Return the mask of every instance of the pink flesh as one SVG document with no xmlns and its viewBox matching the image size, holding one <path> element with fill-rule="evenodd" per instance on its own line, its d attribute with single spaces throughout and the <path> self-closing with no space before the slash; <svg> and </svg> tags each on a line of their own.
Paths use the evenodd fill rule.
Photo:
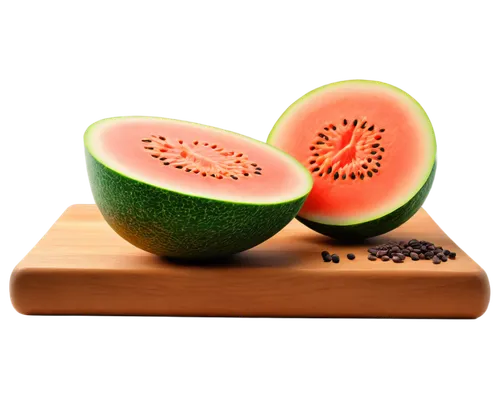
<svg viewBox="0 0 500 400">
<path fill-rule="evenodd" d="M 424 175 L 422 171 L 432 165 L 433 152 L 429 150 L 431 143 L 420 120 L 415 115 L 415 111 L 410 109 L 412 103 L 402 95 L 394 93 L 392 89 L 375 87 L 371 89 L 334 88 L 335 90 L 319 92 L 318 95 L 313 95 L 285 118 L 272 138 L 272 144 L 292 155 L 305 166 L 311 169 L 308 161 L 311 155 L 310 147 L 319 132 L 326 133 L 323 128 L 331 123 L 338 124 L 346 117 L 351 123 L 354 118 L 365 118 L 379 128 L 385 129 L 381 143 L 385 149 L 379 173 L 374 178 L 361 180 L 333 180 L 332 174 L 321 178 L 313 173 L 314 181 L 313 188 L 299 215 L 319 220 L 332 218 L 339 222 L 352 220 L 360 216 L 376 216 L 384 212 L 384 208 L 397 207 L 412 190 L 420 187 Z"/>
<path fill-rule="evenodd" d="M 264 144 L 233 134 L 220 134 L 217 130 L 193 124 L 173 121 L 150 120 L 119 121 L 107 126 L 100 135 L 101 146 L 103 153 L 114 157 L 118 164 L 125 166 L 127 171 L 132 171 L 143 178 L 147 182 L 151 179 L 157 184 L 182 191 L 185 187 L 192 193 L 203 195 L 220 193 L 232 197 L 243 197 L 250 200 L 254 197 L 263 197 L 282 196 L 290 191 L 291 187 L 297 187 L 297 178 L 290 170 L 290 162 L 285 159 L 271 149 L 266 149 Z M 193 149 L 193 141 L 206 142 L 217 145 L 225 150 L 244 153 L 252 163 L 257 163 L 262 169 L 262 175 L 242 176 L 237 181 L 230 178 L 218 179 L 208 176 L 204 176 L 165 165 L 160 161 L 152 157 L 144 148 L 145 144 L 141 140 L 152 135 L 163 136 L 169 141 L 178 143 L 179 138 Z"/>
</svg>

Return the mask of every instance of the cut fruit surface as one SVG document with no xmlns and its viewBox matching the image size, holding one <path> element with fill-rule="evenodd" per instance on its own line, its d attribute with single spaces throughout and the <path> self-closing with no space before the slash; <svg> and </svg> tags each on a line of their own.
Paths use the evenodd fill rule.
<svg viewBox="0 0 500 400">
<path fill-rule="evenodd" d="M 201 258 L 223 256 L 253 247 L 279 231 L 297 214 L 312 186 L 312 180 L 306 169 L 292 157 L 264 143 L 224 130 L 187 122 L 152 117 L 123 117 L 103 120 L 91 125 L 85 133 L 85 144 L 89 177 L 95 200 L 107 222 L 123 237 L 138 247 L 156 254 L 182 258 Z"/>
<path fill-rule="evenodd" d="M 289 107 L 275 125 L 268 139 L 269 143 L 289 153 L 308 168 L 314 179 L 313 189 L 299 215 L 300 220 L 317 230 L 330 236 L 365 237 L 387 232 L 411 217 L 423 203 L 432 183 L 435 170 L 436 152 L 436 143 L 431 123 L 421 106 L 406 93 L 390 85 L 372 81 L 345 81 L 324 86 L 309 93 Z"/>
</svg>

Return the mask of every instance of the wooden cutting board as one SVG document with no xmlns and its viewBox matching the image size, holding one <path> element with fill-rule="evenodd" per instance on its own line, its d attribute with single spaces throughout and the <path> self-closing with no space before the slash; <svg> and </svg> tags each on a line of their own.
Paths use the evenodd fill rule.
<svg viewBox="0 0 500 400">
<path fill-rule="evenodd" d="M 282 232 L 257 247 L 226 260 L 204 265 L 173 263 L 137 249 L 119 237 L 104 221 L 95 205 L 74 205 L 66 211 L 43 238 L 12 272 L 10 287 L 12 304 L 19 313 L 27 314 L 183 315 L 188 316 L 336 317 L 478 318 L 487 310 L 490 292 L 487 274 L 448 238 L 423 209 L 402 227 L 388 234 L 358 245 L 342 245 L 310 230 L 296 221 L 291 222 Z M 389 240 L 409 240 L 413 238 L 431 241 L 457 252 L 457 260 L 435 265 L 428 261 L 414 262 L 408 259 L 402 264 L 367 260 L 367 247 Z M 326 249 L 341 255 L 341 263 L 323 263 L 320 252 Z M 346 256 L 350 251 L 356 255 L 355 261 L 349 261 Z"/>
</svg>

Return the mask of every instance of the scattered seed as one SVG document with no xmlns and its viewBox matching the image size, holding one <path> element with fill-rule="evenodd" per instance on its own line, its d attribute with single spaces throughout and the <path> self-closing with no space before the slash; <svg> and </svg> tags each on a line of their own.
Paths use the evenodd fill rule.
<svg viewBox="0 0 500 400">
<path fill-rule="evenodd" d="M 444 250 L 443 254 L 446 256 L 450 255 L 451 252 L 448 250 Z"/>
<path fill-rule="evenodd" d="M 442 263 L 443 262 L 447 262 L 448 261 L 448 257 L 444 256 L 441 258 Z"/>
<path fill-rule="evenodd" d="M 377 257 L 373 255 L 369 255 L 368 258 L 370 261 L 376 261 L 377 259 Z"/>
<path fill-rule="evenodd" d="M 436 256 L 435 255 L 432 259 L 432 262 L 435 264 L 440 264 L 442 260 Z"/>
<path fill-rule="evenodd" d="M 390 260 L 391 258 L 389 256 L 385 255 L 381 257 L 381 260 L 385 262 Z"/>
<path fill-rule="evenodd" d="M 450 252 L 449 257 L 450 259 L 454 260 L 456 257 L 456 253 L 454 252 Z"/>
<path fill-rule="evenodd" d="M 331 257 L 332 262 L 335 263 L 339 263 L 340 259 L 340 257 L 336 254 L 332 254 Z"/>
<path fill-rule="evenodd" d="M 355 255 L 353 253 L 349 253 L 348 252 L 347 257 L 349 260 L 353 260 L 355 259 Z"/>
</svg>

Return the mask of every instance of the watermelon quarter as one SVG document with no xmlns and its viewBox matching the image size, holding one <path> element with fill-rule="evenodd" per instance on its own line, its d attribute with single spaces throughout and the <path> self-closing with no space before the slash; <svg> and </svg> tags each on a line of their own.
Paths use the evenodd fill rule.
<svg viewBox="0 0 500 400">
<path fill-rule="evenodd" d="M 339 239 L 360 239 L 385 233 L 401 225 L 417 212 L 427 196 L 432 185 L 436 169 L 436 140 L 431 122 L 422 107 L 408 94 L 393 86 L 376 81 L 353 80 L 326 85 L 310 92 L 291 105 L 278 120 L 268 137 L 268 143 L 290 154 L 308 169 L 314 180 L 313 188 L 298 216 L 301 222 L 320 233 Z"/>
<path fill-rule="evenodd" d="M 107 222 L 120 236 L 141 249 L 162 256 L 186 259 L 197 259 L 221 257 L 246 250 L 264 241 L 278 232 L 297 215 L 312 187 L 312 180 L 308 171 L 291 156 L 266 144 L 238 134 L 202 125 L 168 119 L 147 117 L 122 117 L 102 120 L 91 125 L 85 133 L 84 140 L 88 174 L 95 202 Z"/>
</svg>

